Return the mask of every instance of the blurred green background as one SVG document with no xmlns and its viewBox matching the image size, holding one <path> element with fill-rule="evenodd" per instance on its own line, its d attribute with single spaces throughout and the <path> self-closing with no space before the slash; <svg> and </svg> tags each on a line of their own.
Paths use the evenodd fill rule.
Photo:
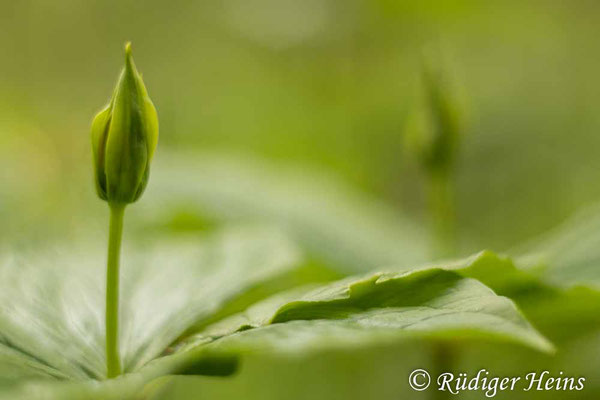
<svg viewBox="0 0 600 400">
<path fill-rule="evenodd" d="M 131 39 L 136 60 L 159 112 L 161 127 L 159 152 L 182 149 L 213 149 L 334 171 L 360 189 L 384 199 L 418 220 L 424 215 L 422 177 L 405 155 L 402 138 L 406 120 L 418 91 L 419 53 L 429 43 L 441 44 L 464 97 L 465 130 L 457 167 L 457 216 L 462 250 L 466 253 L 483 248 L 502 250 L 556 225 L 576 209 L 600 197 L 598 145 L 600 117 L 596 110 L 600 94 L 600 44 L 597 39 L 600 4 L 592 1 L 561 2 L 517 1 L 488 2 L 464 1 L 314 0 L 134 1 L 3 1 L 0 16 L 0 47 L 4 51 L 0 68 L 0 210 L 12 237 L 33 227 L 42 236 L 81 224 L 86 217 L 105 216 L 104 205 L 94 200 L 90 158 L 89 127 L 92 116 L 107 102 L 122 62 L 122 45 Z"/>
</svg>

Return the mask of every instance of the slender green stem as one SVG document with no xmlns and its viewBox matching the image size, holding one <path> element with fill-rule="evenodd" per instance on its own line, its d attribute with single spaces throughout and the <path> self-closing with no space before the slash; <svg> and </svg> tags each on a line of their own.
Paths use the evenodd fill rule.
<svg viewBox="0 0 600 400">
<path fill-rule="evenodd" d="M 457 375 L 456 367 L 457 349 L 456 345 L 449 341 L 445 341 L 441 340 L 433 343 L 432 359 L 433 363 L 432 367 L 434 380 L 437 384 L 437 378 L 443 373 L 449 372 Z M 434 390 L 431 394 L 431 400 L 449 400 L 452 396 L 450 392 L 438 390 L 437 385 L 433 385 Z"/>
<path fill-rule="evenodd" d="M 432 231 L 435 243 L 434 250 L 435 258 L 444 258 L 454 256 L 456 251 L 455 232 L 455 213 L 454 194 L 452 178 L 452 174 L 450 168 L 437 171 L 433 171 L 430 176 L 429 181 L 429 199 L 430 216 L 432 219 Z M 445 372 L 452 372 L 456 365 L 456 345 L 449 341 L 440 341 L 433 343 L 433 350 L 432 359 L 434 371 L 434 378 Z M 436 390 L 431 393 L 431 400 L 446 400 L 451 397 L 450 392 Z"/>
<path fill-rule="evenodd" d="M 451 176 L 451 171 L 443 170 L 431 172 L 429 179 L 429 193 L 428 197 L 430 213 L 430 217 L 432 220 L 432 228 L 434 243 L 434 254 L 435 258 L 442 258 L 454 256 L 456 244 L 454 236 L 455 234 L 455 212 L 453 186 Z"/>
<path fill-rule="evenodd" d="M 119 351 L 118 335 L 119 331 L 119 263 L 121 247 L 123 224 L 123 219 L 125 204 L 110 204 L 110 217 L 109 234 L 106 291 L 106 346 L 107 378 L 114 378 L 122 373 Z"/>
</svg>

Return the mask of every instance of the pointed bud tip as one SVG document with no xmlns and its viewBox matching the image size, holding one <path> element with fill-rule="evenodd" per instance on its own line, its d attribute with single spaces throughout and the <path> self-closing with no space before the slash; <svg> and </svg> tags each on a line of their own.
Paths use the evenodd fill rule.
<svg viewBox="0 0 600 400">
<path fill-rule="evenodd" d="M 125 67 L 127 71 L 131 71 L 135 69 L 133 65 L 133 59 L 132 55 L 131 42 L 128 41 L 125 45 Z"/>
</svg>

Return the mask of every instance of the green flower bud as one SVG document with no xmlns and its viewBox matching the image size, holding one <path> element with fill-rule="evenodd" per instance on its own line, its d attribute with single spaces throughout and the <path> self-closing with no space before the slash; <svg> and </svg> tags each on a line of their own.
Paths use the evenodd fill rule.
<svg viewBox="0 0 600 400">
<path fill-rule="evenodd" d="M 149 168 L 158 140 L 158 120 L 156 110 L 148 95 L 141 76 L 134 65 L 131 53 L 131 46 L 128 42 L 125 48 L 125 65 L 108 106 L 95 116 L 91 129 L 96 188 L 100 198 L 110 203 L 125 204 L 135 202 L 141 195 L 146 187 L 149 176 Z"/>
<path fill-rule="evenodd" d="M 438 174 L 448 173 L 453 166 L 458 152 L 463 128 L 461 100 L 458 85 L 451 77 L 439 55 L 435 57 L 430 54 L 424 54 L 421 71 L 421 97 L 407 121 L 406 134 L 407 147 L 415 154 L 428 172 Z"/>
<path fill-rule="evenodd" d="M 432 134 L 429 138 L 429 145 L 426 151 L 423 155 L 424 161 L 428 168 L 435 170 L 450 168 L 454 163 L 460 139 L 461 127 L 460 113 L 456 97 L 452 90 L 451 85 L 441 68 L 437 68 L 431 64 L 425 64 L 422 70 L 424 84 L 427 95 L 427 99 L 429 114 L 431 122 Z"/>
</svg>

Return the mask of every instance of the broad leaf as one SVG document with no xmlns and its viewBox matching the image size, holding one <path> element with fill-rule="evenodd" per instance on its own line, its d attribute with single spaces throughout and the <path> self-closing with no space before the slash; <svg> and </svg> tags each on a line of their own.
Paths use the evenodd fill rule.
<svg viewBox="0 0 600 400">
<path fill-rule="evenodd" d="M 547 337 L 554 342 L 561 343 L 574 340 L 591 332 L 600 331 L 600 292 L 592 288 L 582 286 L 572 287 L 566 287 L 545 278 L 543 271 L 522 265 L 522 259 L 517 267 L 511 258 L 485 251 L 464 261 L 442 265 L 441 267 L 453 270 L 464 276 L 477 279 L 491 288 L 498 294 L 508 297 L 515 301 L 527 318 L 531 322 Z"/>
<path fill-rule="evenodd" d="M 516 300 L 527 316 L 531 320 L 552 340 L 559 343 L 575 340 L 590 333 L 600 331 L 600 209 L 593 207 L 579 213 L 558 227 L 535 240 L 512 251 L 521 276 L 530 276 L 524 285 L 508 285 L 503 293 Z"/>
<path fill-rule="evenodd" d="M 275 223 L 282 227 L 313 256 L 334 266 L 340 271 L 353 273 L 367 271 L 389 264 L 409 266 L 425 261 L 429 255 L 427 239 L 422 228 L 387 205 L 366 195 L 360 193 L 321 172 L 315 173 L 290 167 L 253 160 L 224 157 L 209 153 L 191 156 L 167 154 L 163 152 L 155 162 L 161 166 L 155 168 L 147 199 L 143 204 L 149 209 L 143 214 L 155 217 L 154 223 L 163 223 L 177 217 L 177 213 L 181 213 L 188 219 L 195 217 L 212 221 L 224 221 L 257 220 Z"/>
<path fill-rule="evenodd" d="M 365 277 L 349 278 L 324 286 L 300 289 L 277 295 L 251 307 L 245 312 L 231 317 L 209 327 L 202 333 L 189 340 L 174 356 L 165 358 L 148 367 L 155 375 L 157 370 L 217 374 L 228 360 L 234 365 L 237 359 L 235 355 L 251 351 L 303 352 L 310 349 L 334 346 L 355 346 L 366 343 L 403 339 L 416 335 L 446 339 L 465 337 L 475 337 L 514 342 L 543 351 L 553 351 L 553 346 L 528 323 L 510 299 L 498 295 L 477 280 L 466 277 L 481 267 L 480 263 L 503 262 L 489 253 L 443 267 L 426 267 L 409 272 L 372 274 Z"/>
<path fill-rule="evenodd" d="M 473 338 L 511 342 L 542 351 L 552 351 L 553 346 L 525 320 L 510 300 L 495 293 L 477 280 L 464 276 L 482 265 L 497 266 L 502 260 L 487 252 L 462 262 L 407 271 L 379 273 L 346 279 L 329 284 L 298 288 L 275 295 L 250 307 L 246 311 L 209 326 L 204 331 L 173 350 L 175 354 L 144 362 L 157 357 L 193 319 L 201 319 L 218 309 L 224 298 L 242 290 L 254 279 L 258 280 L 287 268 L 297 260 L 293 247 L 274 236 L 245 231 L 226 235 L 211 245 L 171 247 L 172 251 L 158 249 L 140 257 L 144 262 L 144 274 L 136 273 L 138 280 L 125 276 L 123 292 L 133 294 L 124 304 L 124 355 L 131 372 L 116 380 L 101 382 L 85 378 L 102 375 L 101 306 L 93 303 L 101 300 L 90 294 L 101 291 L 96 282 L 95 268 L 84 263 L 62 262 L 71 274 L 50 281 L 51 269 L 35 278 L 36 269 L 15 263 L 2 270 L 24 278 L 14 288 L 31 288 L 27 294 L 31 301 L 17 302 L 3 320 L 0 329 L 7 339 L 3 343 L 21 358 L 16 363 L 24 367 L 27 356 L 35 366 L 24 368 L 29 379 L 37 373 L 47 377 L 46 381 L 30 379 L 17 386 L 6 388 L 6 398 L 40 398 L 57 399 L 76 398 L 115 399 L 134 398 L 147 382 L 167 374 L 207 374 L 228 375 L 235 371 L 239 358 L 248 352 L 269 352 L 300 354 L 311 350 L 337 348 L 356 348 L 375 343 L 382 344 L 420 337 L 448 340 Z M 155 313 L 130 314 L 138 300 L 152 304 Z M 179 261 L 168 269 L 163 268 L 171 258 Z M 123 263 L 133 271 L 137 264 L 130 260 Z M 194 267 L 177 267 L 189 264 L 190 259 L 198 261 Z M 46 293 L 39 290 L 54 285 L 55 289 Z M 188 277 L 189 283 L 184 279 L 168 280 L 168 277 Z M 152 335 L 143 335 L 144 328 L 153 331 Z M 60 383 L 58 373 L 69 379 Z M 0 364 L 6 366 L 9 358 L 4 357 Z M 163 307 L 178 310 L 173 315 Z M 57 262 L 48 258 L 49 266 Z M 194 274 L 203 269 L 202 277 Z"/>
<path fill-rule="evenodd" d="M 596 206 L 581 212 L 557 228 L 538 239 L 534 242 L 513 252 L 519 255 L 517 262 L 522 265 L 531 269 L 540 269 L 543 277 L 554 284 L 562 286 L 568 286 L 583 285 L 600 290 L 600 208 Z"/>
<path fill-rule="evenodd" d="M 231 300 L 262 283 L 296 268 L 301 263 L 297 250 L 280 232 L 269 229 L 246 228 L 225 231 L 203 241 L 196 239 L 148 243 L 147 247 L 136 251 L 125 247 L 122 268 L 120 344 L 125 371 L 134 371 L 158 356 L 192 325 L 217 313 Z M 0 277 L 3 287 L 0 293 L 0 372 L 17 377 L 42 376 L 75 379 L 103 378 L 105 373 L 103 300 L 105 273 L 103 253 L 86 248 L 78 252 L 71 248 L 49 254 L 25 257 L 6 256 L 0 268 Z"/>
</svg>

